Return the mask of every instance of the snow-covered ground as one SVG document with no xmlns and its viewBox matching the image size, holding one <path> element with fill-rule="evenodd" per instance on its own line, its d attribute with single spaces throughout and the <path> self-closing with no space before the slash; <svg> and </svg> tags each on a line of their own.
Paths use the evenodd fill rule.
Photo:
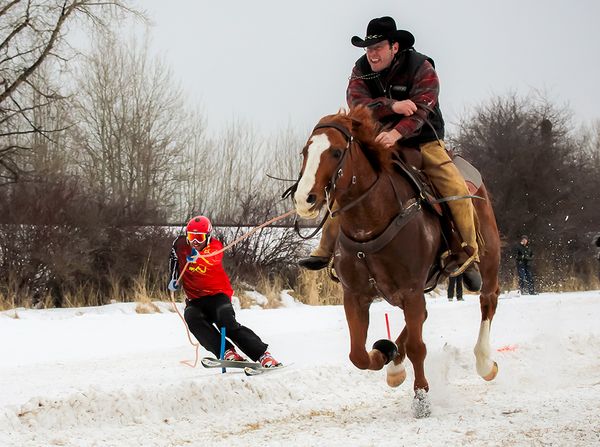
<svg viewBox="0 0 600 447">
<path fill-rule="evenodd" d="M 449 302 L 444 298 L 428 298 L 429 315 L 424 332 L 428 350 L 426 372 L 431 386 L 432 416 L 425 420 L 412 417 L 412 368 L 408 366 L 408 380 L 396 390 L 385 385 L 385 371 L 360 371 L 349 363 L 347 327 L 342 307 L 313 307 L 289 303 L 278 310 L 238 310 L 238 319 L 269 343 L 271 352 L 290 367 L 254 378 L 230 369 L 225 375 L 216 369 L 189 368 L 178 361 L 194 357 L 181 320 L 162 303 L 160 313 L 136 314 L 134 304 L 115 304 L 98 308 L 31 310 L 17 309 L 0 313 L 0 446 L 409 446 L 600 446 L 600 291 L 580 293 L 546 294 L 535 296 L 503 296 L 492 329 L 492 344 L 500 370 L 497 380 L 488 383 L 477 377 L 472 350 L 478 333 L 480 314 L 477 296 L 468 295 L 465 302 Z M 386 336 L 385 313 L 389 314 L 393 335 L 401 330 L 402 312 L 380 301 L 372 306 L 369 343 Z"/>
</svg>

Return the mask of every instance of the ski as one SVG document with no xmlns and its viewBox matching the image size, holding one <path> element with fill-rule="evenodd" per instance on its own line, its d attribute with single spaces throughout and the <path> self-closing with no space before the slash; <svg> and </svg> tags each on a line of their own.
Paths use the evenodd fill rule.
<svg viewBox="0 0 600 447">
<path fill-rule="evenodd" d="M 257 362 L 245 361 L 239 361 L 223 360 L 207 357 L 201 359 L 201 364 L 206 368 L 247 368 L 251 369 L 256 368 L 261 368 L 261 364 Z"/>
<path fill-rule="evenodd" d="M 281 370 L 285 368 L 285 365 L 281 364 L 279 366 L 273 367 L 263 367 L 259 365 L 258 367 L 245 367 L 244 369 L 244 373 L 248 376 L 255 376 L 260 375 L 264 373 L 270 372 L 277 371 Z"/>
</svg>

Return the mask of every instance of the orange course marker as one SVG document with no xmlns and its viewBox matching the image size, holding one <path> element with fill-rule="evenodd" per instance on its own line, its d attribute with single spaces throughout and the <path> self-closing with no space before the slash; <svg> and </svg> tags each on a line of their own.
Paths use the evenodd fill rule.
<svg viewBox="0 0 600 447">
<path fill-rule="evenodd" d="M 497 349 L 498 352 L 512 352 L 517 350 L 517 345 L 506 345 Z"/>
</svg>

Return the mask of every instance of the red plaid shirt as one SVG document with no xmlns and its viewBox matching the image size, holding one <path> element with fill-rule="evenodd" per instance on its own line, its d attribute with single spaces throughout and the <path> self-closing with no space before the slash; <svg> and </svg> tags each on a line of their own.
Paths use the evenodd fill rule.
<svg viewBox="0 0 600 447">
<path fill-rule="evenodd" d="M 418 69 L 414 77 L 411 89 L 408 93 L 408 99 L 412 100 L 417 106 L 417 111 L 411 116 L 398 115 L 398 120 L 393 127 L 405 138 L 412 136 L 424 125 L 425 119 L 429 113 L 422 105 L 432 108 L 438 103 L 439 89 L 439 81 L 436 71 L 430 62 L 426 60 Z M 347 102 L 350 108 L 360 105 L 370 106 L 375 119 L 380 120 L 386 116 L 395 115 L 392 106 L 395 100 L 387 97 L 373 98 L 363 78 L 366 74 L 361 72 L 356 64 L 352 71 L 347 91 Z M 381 86 L 386 88 L 394 82 L 394 73 L 398 72 L 399 61 L 395 58 L 387 73 L 381 73 Z"/>
</svg>

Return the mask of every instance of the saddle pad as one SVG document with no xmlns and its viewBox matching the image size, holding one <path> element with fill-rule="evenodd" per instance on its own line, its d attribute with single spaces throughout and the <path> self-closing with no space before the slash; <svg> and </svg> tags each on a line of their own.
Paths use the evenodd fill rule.
<svg viewBox="0 0 600 447">
<path fill-rule="evenodd" d="M 456 166 L 463 176 L 467 184 L 470 194 L 475 194 L 476 192 L 481 186 L 483 182 L 482 177 L 479 171 L 471 164 L 466 160 L 460 156 L 454 156 L 453 161 Z"/>
</svg>

